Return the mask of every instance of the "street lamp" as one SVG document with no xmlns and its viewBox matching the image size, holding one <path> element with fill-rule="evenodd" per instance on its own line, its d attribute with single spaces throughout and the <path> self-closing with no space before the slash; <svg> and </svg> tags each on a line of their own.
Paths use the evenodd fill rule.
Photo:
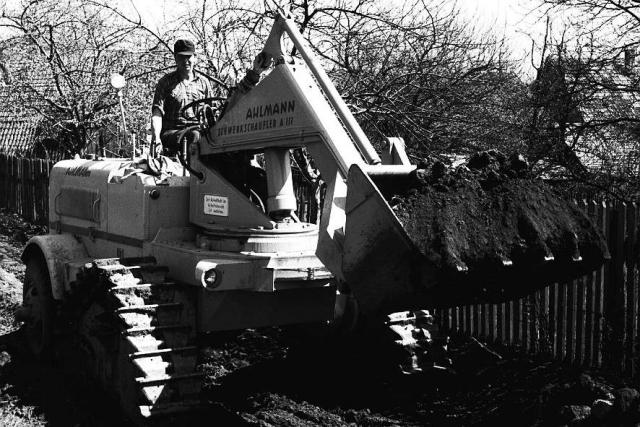
<svg viewBox="0 0 640 427">
<path fill-rule="evenodd" d="M 126 83 L 124 76 L 118 73 L 113 73 L 110 77 L 110 83 L 113 88 L 117 90 L 117 92 L 121 114 L 122 123 L 123 131 L 123 140 L 126 144 L 127 138 L 127 129 L 125 116 L 125 112 L 123 104 L 123 96 L 122 89 L 125 87 Z M 132 138 L 132 159 L 135 160 L 135 140 L 136 139 Z"/>
</svg>

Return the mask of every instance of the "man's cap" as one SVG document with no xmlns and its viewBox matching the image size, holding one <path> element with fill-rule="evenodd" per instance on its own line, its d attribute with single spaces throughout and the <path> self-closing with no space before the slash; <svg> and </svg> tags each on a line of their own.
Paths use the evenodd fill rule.
<svg viewBox="0 0 640 427">
<path fill-rule="evenodd" d="M 184 39 L 180 39 L 175 42 L 174 47 L 174 54 L 181 55 L 191 55 L 195 54 L 195 45 L 189 40 Z"/>
</svg>

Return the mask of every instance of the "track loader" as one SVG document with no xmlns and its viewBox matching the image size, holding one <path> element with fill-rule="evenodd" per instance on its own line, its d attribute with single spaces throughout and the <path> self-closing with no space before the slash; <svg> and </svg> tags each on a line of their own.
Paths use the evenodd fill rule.
<svg viewBox="0 0 640 427">
<path fill-rule="evenodd" d="M 456 275 L 440 276 L 438 264 L 417 247 L 390 205 L 391 198 L 406 191 L 418 167 L 410 163 L 400 140 L 390 138 L 384 153 L 377 153 L 290 19 L 278 15 L 262 52 L 274 60 L 274 66 L 252 90 L 229 105 L 221 116 L 199 125 L 205 134 L 197 144 L 184 143 L 179 164 L 168 159 L 146 161 L 117 158 L 75 159 L 58 162 L 51 171 L 49 197 L 49 234 L 31 238 L 22 254 L 26 269 L 23 305 L 18 314 L 24 322 L 28 345 L 35 355 L 46 356 L 60 334 L 74 334 L 87 367 L 105 388 L 114 392 L 129 417 L 152 417 L 198 406 L 203 375 L 197 370 L 197 337 L 208 332 L 293 324 L 327 322 L 350 324 L 359 316 L 373 317 L 389 313 L 451 304 L 477 300 L 484 294 L 461 286 Z M 319 224 L 303 222 L 296 215 L 297 203 L 291 168 L 291 150 L 305 150 L 326 184 Z M 584 233 L 594 227 L 582 222 L 583 229 L 569 230 L 574 247 L 569 260 L 546 253 L 533 260 L 524 256 L 512 260 L 504 258 L 489 270 L 517 272 L 521 261 L 529 270 L 585 262 L 581 254 Z M 299 63 L 285 60 L 281 40 L 286 33 L 305 60 Z M 474 271 L 454 262 L 466 283 L 474 282 Z M 490 281 L 492 288 L 517 288 L 517 284 Z M 265 162 L 260 168 L 247 161 L 258 153 Z M 454 292 L 433 292 L 451 288 Z"/>
</svg>

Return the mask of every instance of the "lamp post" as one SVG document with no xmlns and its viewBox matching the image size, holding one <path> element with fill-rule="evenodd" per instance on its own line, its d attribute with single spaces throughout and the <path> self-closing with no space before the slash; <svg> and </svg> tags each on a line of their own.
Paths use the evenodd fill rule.
<svg viewBox="0 0 640 427">
<path fill-rule="evenodd" d="M 123 102 L 123 96 L 122 89 L 126 84 L 125 77 L 118 73 L 113 73 L 110 77 L 110 82 L 111 86 L 117 90 L 117 92 L 121 114 L 122 126 L 123 140 L 126 145 L 127 139 L 127 128 L 126 123 L 125 112 Z M 132 160 L 135 160 L 135 138 L 132 138 Z"/>
</svg>

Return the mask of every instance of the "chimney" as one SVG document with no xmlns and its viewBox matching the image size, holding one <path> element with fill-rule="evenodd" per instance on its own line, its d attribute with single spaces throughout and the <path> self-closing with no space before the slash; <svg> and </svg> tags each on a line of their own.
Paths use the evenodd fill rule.
<svg viewBox="0 0 640 427">
<path fill-rule="evenodd" d="M 631 47 L 627 47 L 624 51 L 624 68 L 625 72 L 630 73 L 634 71 L 635 65 L 635 61 L 636 53 L 635 49 Z"/>
<path fill-rule="evenodd" d="M 0 81 L 4 83 L 4 85 L 10 85 L 12 82 L 12 76 L 10 70 L 6 61 L 5 60 L 4 50 L 0 48 L 0 76 L 2 76 L 1 80 Z"/>
</svg>

